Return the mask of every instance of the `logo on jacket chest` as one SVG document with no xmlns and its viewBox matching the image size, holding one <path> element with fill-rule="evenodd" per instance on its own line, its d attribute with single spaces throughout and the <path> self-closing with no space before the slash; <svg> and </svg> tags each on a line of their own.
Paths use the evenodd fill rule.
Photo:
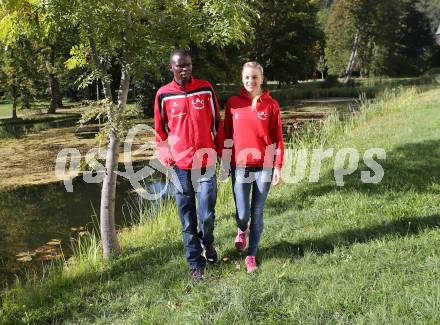
<svg viewBox="0 0 440 325">
<path fill-rule="evenodd" d="M 268 113 L 263 111 L 259 112 L 257 112 L 257 118 L 264 121 L 268 119 Z M 251 120 L 255 118 L 254 112 L 251 113 L 253 114 L 245 114 L 245 119 L 247 115 L 248 116 L 247 118 L 251 119 Z M 233 113 L 233 117 L 235 120 L 239 119 L 239 113 L 237 112 L 235 113 Z"/>
<path fill-rule="evenodd" d="M 205 108 L 205 100 L 198 98 L 194 99 L 192 99 L 192 107 L 197 110 L 201 110 Z"/>
<path fill-rule="evenodd" d="M 187 114 L 179 108 L 177 107 L 173 107 L 171 110 L 171 116 L 169 117 L 174 118 L 181 118 Z M 172 106 L 174 106 L 173 104 Z"/>
<path fill-rule="evenodd" d="M 267 120 L 268 116 L 267 112 L 261 111 L 262 112 L 257 112 L 257 117 L 261 120 Z"/>
</svg>

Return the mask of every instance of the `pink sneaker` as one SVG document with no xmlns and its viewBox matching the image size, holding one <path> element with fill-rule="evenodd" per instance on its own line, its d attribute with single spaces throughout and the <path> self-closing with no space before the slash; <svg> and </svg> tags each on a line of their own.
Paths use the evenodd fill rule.
<svg viewBox="0 0 440 325">
<path fill-rule="evenodd" d="M 247 270 L 248 273 L 254 272 L 257 268 L 256 260 L 255 256 L 248 255 L 245 260 L 245 263 Z"/>
<path fill-rule="evenodd" d="M 235 246 L 238 252 L 243 252 L 246 247 L 247 243 L 247 241 L 246 237 L 248 233 L 248 230 L 244 231 L 242 231 L 239 227 L 237 233 L 235 240 Z"/>
</svg>

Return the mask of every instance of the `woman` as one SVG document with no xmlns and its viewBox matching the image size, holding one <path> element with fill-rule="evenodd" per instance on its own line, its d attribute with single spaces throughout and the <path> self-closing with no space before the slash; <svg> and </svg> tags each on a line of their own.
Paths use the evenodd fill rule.
<svg viewBox="0 0 440 325">
<path fill-rule="evenodd" d="M 281 169 L 283 161 L 284 149 L 279 105 L 269 94 L 267 90 L 262 91 L 261 86 L 263 79 L 263 68 L 256 62 L 248 62 L 243 65 L 242 76 L 243 87 L 239 96 L 233 96 L 228 99 L 226 106 L 224 127 L 226 139 L 232 139 L 233 146 L 232 151 L 231 171 L 233 191 L 236 208 L 236 218 L 238 229 L 235 244 L 236 249 L 241 253 L 246 247 L 248 234 L 249 236 L 249 245 L 245 262 L 248 273 L 257 270 L 256 256 L 261 234 L 263 230 L 263 209 L 271 184 L 278 185 L 281 181 Z"/>
</svg>

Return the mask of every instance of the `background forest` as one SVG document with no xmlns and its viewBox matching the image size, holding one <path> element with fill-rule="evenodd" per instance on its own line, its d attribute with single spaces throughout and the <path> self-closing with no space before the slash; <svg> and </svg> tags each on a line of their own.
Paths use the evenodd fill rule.
<svg viewBox="0 0 440 325">
<path fill-rule="evenodd" d="M 143 62 L 132 76 L 128 96 L 129 102 L 137 102 L 150 116 L 153 97 L 158 86 L 170 79 L 167 66 L 168 54 L 173 47 L 186 47 L 192 52 L 196 76 L 210 80 L 214 84 L 229 84 L 237 81 L 242 63 L 248 60 L 257 60 L 264 66 L 267 80 L 287 84 L 314 78 L 324 78 L 335 81 L 337 77 L 346 77 L 344 81 L 348 83 L 351 76 L 372 77 L 384 76 L 396 77 L 421 75 L 432 68 L 440 66 L 440 49 L 435 46 L 433 35 L 437 27 L 440 14 L 440 0 L 354 0 L 269 0 L 265 1 L 250 1 L 238 18 L 246 21 L 233 36 L 224 25 L 224 30 L 216 34 L 217 40 L 209 40 L 192 37 L 203 29 L 205 22 L 200 22 L 198 30 L 186 35 L 178 25 L 156 30 L 158 37 L 153 40 L 142 34 L 142 29 L 134 30 L 132 36 L 140 49 L 145 48 L 146 56 L 135 58 Z M 73 12 L 72 6 L 62 1 L 44 1 L 36 5 L 34 1 L 2 1 L 2 15 L 0 39 L 2 43 L 0 55 L 0 98 L 4 101 L 10 101 L 23 108 L 29 108 L 34 100 L 50 99 L 49 112 L 55 112 L 56 108 L 63 106 L 63 98 L 75 101 L 87 99 L 93 100 L 105 97 L 102 82 L 103 75 L 98 72 L 94 63 L 90 40 L 93 33 L 119 33 L 116 27 L 103 26 L 106 16 L 113 13 L 105 8 L 109 2 L 93 2 L 93 10 L 87 10 L 86 1 L 81 1 L 82 11 Z M 112 44 L 110 39 L 96 45 L 100 48 L 102 67 L 110 81 L 112 92 L 116 94 L 121 76 L 121 55 L 123 44 Z M 177 16 L 178 4 L 162 14 Z M 156 22 L 148 17 L 138 23 L 151 26 Z M 93 20 L 86 28 L 80 23 L 81 19 Z M 183 14 L 180 18 L 183 25 L 185 18 Z M 158 39 L 163 40 L 163 44 L 157 44 Z M 171 29 L 175 35 L 169 35 Z"/>
</svg>

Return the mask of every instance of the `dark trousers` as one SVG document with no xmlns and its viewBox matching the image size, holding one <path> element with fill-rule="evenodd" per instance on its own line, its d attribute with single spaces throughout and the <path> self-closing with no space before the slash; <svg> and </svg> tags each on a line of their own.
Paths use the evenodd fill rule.
<svg viewBox="0 0 440 325">
<path fill-rule="evenodd" d="M 213 244 L 214 240 L 213 234 L 215 217 L 215 208 L 217 193 L 217 187 L 215 173 L 210 177 L 195 177 L 191 177 L 192 171 L 180 169 L 176 166 L 173 167 L 177 177 L 174 181 L 176 190 L 175 193 L 176 203 L 182 226 L 182 233 L 186 254 L 186 260 L 191 268 L 205 267 L 206 261 L 202 254 L 201 242 L 205 245 Z"/>
</svg>

